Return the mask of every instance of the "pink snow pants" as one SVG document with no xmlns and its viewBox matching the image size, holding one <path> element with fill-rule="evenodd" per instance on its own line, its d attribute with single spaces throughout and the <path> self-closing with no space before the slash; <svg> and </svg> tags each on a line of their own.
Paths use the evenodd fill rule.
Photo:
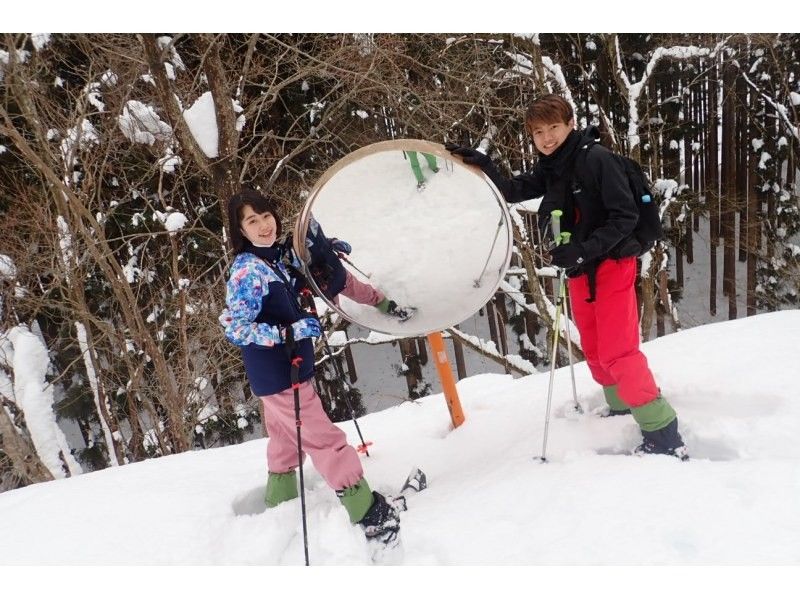
<svg viewBox="0 0 800 598">
<path fill-rule="evenodd" d="M 639 322 L 634 284 L 636 276 L 636 257 L 630 257 L 618 260 L 606 259 L 599 265 L 596 275 L 596 300 L 591 303 L 585 302 L 589 295 L 588 275 L 583 275 L 569 279 L 569 290 L 573 317 L 580 333 L 582 348 L 593 379 L 603 386 L 617 385 L 618 396 L 629 407 L 639 407 L 656 399 L 659 392 L 646 358 L 639 348 Z"/>
<path fill-rule="evenodd" d="M 303 453 L 309 455 L 315 468 L 335 491 L 357 484 L 363 476 L 363 470 L 357 451 L 347 443 L 345 433 L 331 422 L 324 410 L 310 380 L 299 384 L 301 436 Z M 267 459 L 269 472 L 286 473 L 298 467 L 297 435 L 294 408 L 294 390 L 290 388 L 279 393 L 260 397 L 264 408 L 265 427 L 269 438 L 267 449 Z"/>
<path fill-rule="evenodd" d="M 346 271 L 346 279 L 345 286 L 340 293 L 357 303 L 375 306 L 385 298 L 384 294 L 368 284 L 360 281 L 348 271 Z"/>
</svg>

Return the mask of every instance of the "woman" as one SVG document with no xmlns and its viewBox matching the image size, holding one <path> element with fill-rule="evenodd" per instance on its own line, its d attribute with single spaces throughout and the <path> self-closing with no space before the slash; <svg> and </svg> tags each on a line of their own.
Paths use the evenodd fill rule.
<svg viewBox="0 0 800 598">
<path fill-rule="evenodd" d="M 277 240 L 281 233 L 280 217 L 271 201 L 255 191 L 243 190 L 231 198 L 228 205 L 230 242 L 235 256 L 227 284 L 226 307 L 219 319 L 227 338 L 241 349 L 247 377 L 254 394 L 262 400 L 266 431 L 269 439 L 267 449 L 268 475 L 265 502 L 269 508 L 297 497 L 296 470 L 299 464 L 294 407 L 294 391 L 291 386 L 291 359 L 286 345 L 287 331 L 291 330 L 296 355 L 302 359 L 299 368 L 299 388 L 302 449 L 344 505 L 352 522 L 363 525 L 367 538 L 393 544 L 399 532 L 399 517 L 396 510 L 381 494 L 370 490 L 356 450 L 347 444 L 345 434 L 329 420 L 312 385 L 314 374 L 314 355 L 313 338 L 321 335 L 319 322 L 301 309 L 298 289 L 282 259 L 289 258 L 299 268 L 299 262 Z"/>
<path fill-rule="evenodd" d="M 342 265 L 341 256 L 351 253 L 352 249 L 349 243 L 335 238 L 330 239 L 326 237 L 319 222 L 311 215 L 306 238 L 306 245 L 310 258 L 309 268 L 314 281 L 327 298 L 339 305 L 338 295 L 342 294 L 354 302 L 374 307 L 383 314 L 403 322 L 413 317 L 416 311 L 414 307 L 402 307 L 385 296 L 383 292 L 368 283 L 360 281 Z"/>
</svg>

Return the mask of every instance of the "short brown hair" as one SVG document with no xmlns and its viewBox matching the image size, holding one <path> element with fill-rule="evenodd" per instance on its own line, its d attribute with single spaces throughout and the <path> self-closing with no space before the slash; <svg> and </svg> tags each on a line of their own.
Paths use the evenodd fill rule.
<svg viewBox="0 0 800 598">
<path fill-rule="evenodd" d="M 525 120 L 526 125 L 529 126 L 535 123 L 545 124 L 562 123 L 567 124 L 574 116 L 573 110 L 570 104 L 561 96 L 554 94 L 548 94 L 533 102 L 526 111 Z"/>
</svg>

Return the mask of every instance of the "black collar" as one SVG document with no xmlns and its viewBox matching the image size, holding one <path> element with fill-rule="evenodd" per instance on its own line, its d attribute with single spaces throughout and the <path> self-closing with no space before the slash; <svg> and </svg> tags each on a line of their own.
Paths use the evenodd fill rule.
<svg viewBox="0 0 800 598">
<path fill-rule="evenodd" d="M 269 262 L 274 263 L 280 260 L 282 256 L 282 246 L 277 242 L 269 247 L 257 247 L 248 242 L 243 250 Z"/>
<path fill-rule="evenodd" d="M 571 131 L 562 144 L 555 152 L 547 156 L 543 155 L 539 158 L 539 162 L 544 170 L 553 175 L 558 176 L 565 174 L 567 168 L 581 144 L 582 136 L 577 130 Z"/>
</svg>

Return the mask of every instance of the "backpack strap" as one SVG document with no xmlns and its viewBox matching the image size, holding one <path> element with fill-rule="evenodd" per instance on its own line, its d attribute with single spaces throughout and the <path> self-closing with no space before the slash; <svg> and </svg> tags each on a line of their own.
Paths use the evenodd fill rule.
<svg viewBox="0 0 800 598">
<path fill-rule="evenodd" d="M 592 140 L 579 147 L 573 162 L 572 168 L 570 171 L 568 182 L 568 189 L 573 192 L 576 189 L 575 180 L 582 178 L 576 174 L 584 172 L 589 151 L 595 144 L 600 142 L 597 140 Z"/>
<path fill-rule="evenodd" d="M 577 190 L 576 179 L 580 179 L 578 173 L 584 172 L 590 149 L 600 141 L 592 140 L 581 146 L 580 146 L 574 159 L 567 184 L 567 188 L 568 192 L 573 193 Z M 594 261 L 585 265 L 583 269 L 587 276 L 589 293 L 586 302 L 591 303 L 595 301 L 596 297 L 596 278 L 598 263 Z"/>
</svg>

